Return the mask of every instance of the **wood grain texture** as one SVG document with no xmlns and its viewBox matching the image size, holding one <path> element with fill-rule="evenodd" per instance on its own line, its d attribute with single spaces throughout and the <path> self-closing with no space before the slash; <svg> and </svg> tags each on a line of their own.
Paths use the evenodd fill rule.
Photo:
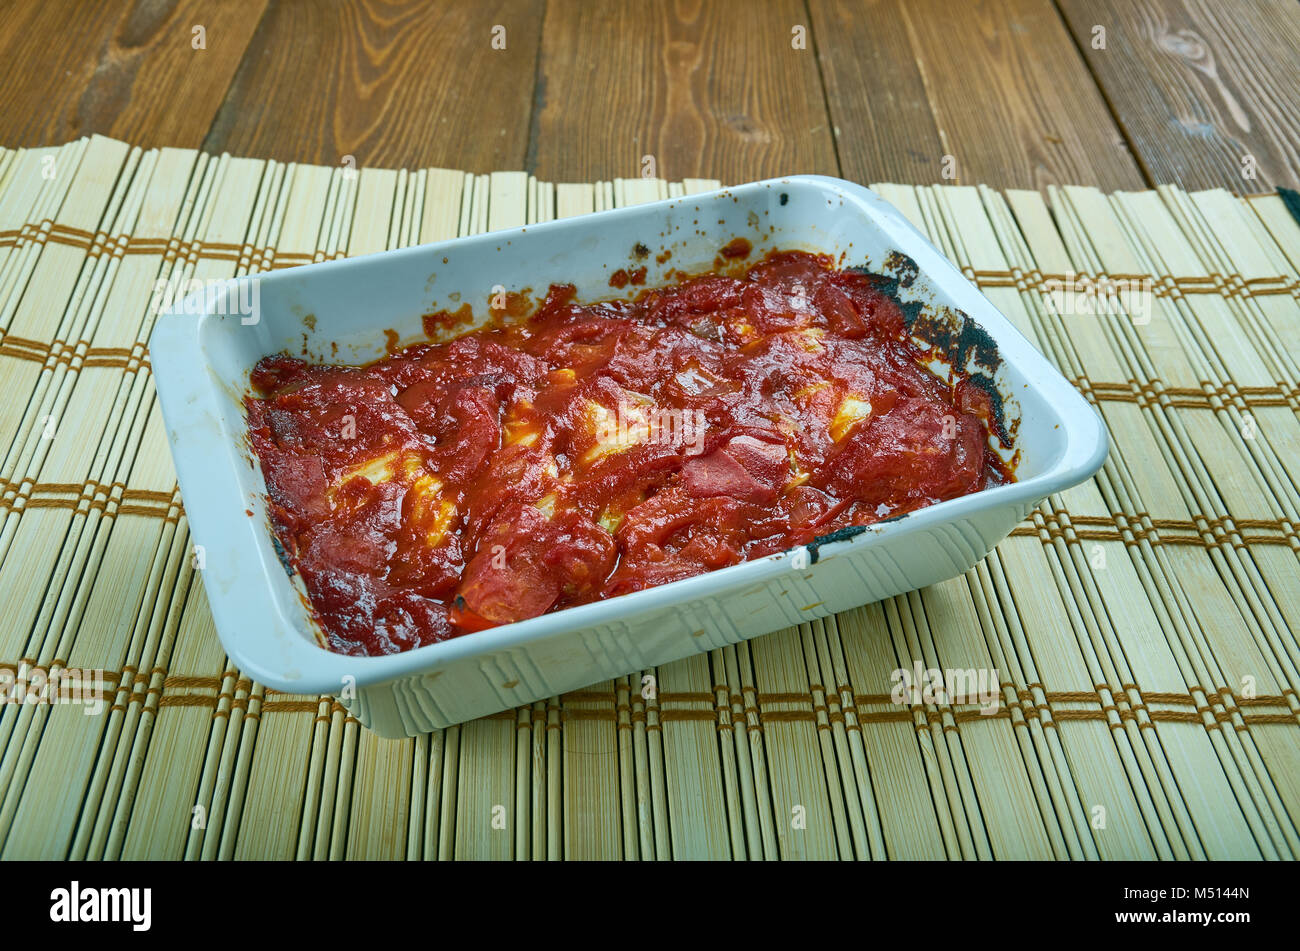
<svg viewBox="0 0 1300 951">
<path fill-rule="evenodd" d="M 1300 6 L 1291 0 L 970 0 L 777 0 L 759 5 L 723 0 L 569 0 L 418 3 L 413 0 L 143 0 L 121 5 L 79 0 L 10 0 L 0 4 L 0 145 L 54 145 L 96 131 L 143 146 L 176 145 L 333 166 L 350 154 L 360 166 L 463 168 L 478 173 L 523 166 L 549 181 L 638 177 L 650 155 L 661 178 L 707 177 L 736 182 L 777 174 L 820 171 L 863 181 L 988 183 L 995 186 L 1040 188 L 1071 181 L 1113 190 L 1166 182 L 1255 193 L 1300 184 Z M 1106 49 L 1093 48 L 1096 26 L 1106 27 Z M 505 49 L 493 49 L 493 28 L 505 28 Z M 193 49 L 194 27 L 203 26 L 206 49 Z M 803 50 L 791 42 L 798 27 L 808 28 Z"/>
<path fill-rule="evenodd" d="M 811 0 L 819 46 L 846 176 L 864 181 L 949 182 L 1041 189 L 1050 184 L 1085 182 L 1107 189 L 1140 188 L 1145 182 L 1085 65 L 1051 0 L 973 0 L 956 4 L 932 0 L 881 0 L 865 9 L 831 0 Z M 918 109 L 918 79 L 929 104 L 940 145 Z M 908 49 L 916 65 L 907 65 Z M 944 156 L 953 158 L 947 170 Z"/>
<path fill-rule="evenodd" d="M 713 177 L 732 184 L 772 175 L 799 173 L 838 174 L 839 170 L 811 38 L 803 49 L 792 48 L 795 26 L 808 27 L 808 13 L 802 2 L 779 0 L 759 5 L 724 2 L 633 2 L 548 0 L 543 34 L 528 168 L 541 179 L 563 181 L 640 177 L 644 156 L 654 156 L 656 176 L 663 178 Z"/>
<path fill-rule="evenodd" d="M 0 143 L 8 147 L 60 144 L 85 134 L 101 133 L 144 147 L 164 146 L 199 147 L 209 129 L 268 0 L 232 0 L 218 4 L 201 0 L 140 0 L 134 3 L 95 3 L 70 0 L 6 0 L 0 7 L 0 59 L 5 77 L 0 86 Z M 195 49 L 195 26 L 203 26 L 205 49 Z"/>
<path fill-rule="evenodd" d="M 1187 189 L 1222 187 L 1241 194 L 1267 191 L 1279 186 L 1300 187 L 1300 6 L 1293 0 L 1099 0 L 1060 0 L 1060 7 L 1146 173 L 1155 183 L 1176 183 Z M 1094 27 L 1105 27 L 1105 49 L 1093 48 Z M 1253 156 L 1254 179 L 1242 175 L 1251 165 L 1245 157 Z"/>
<path fill-rule="evenodd" d="M 884 181 L 916 183 L 939 181 L 944 148 L 927 93 L 922 65 L 913 54 L 908 29 L 900 14 L 901 0 L 809 0 L 814 39 L 845 178 L 866 183 Z"/>
<path fill-rule="evenodd" d="M 337 166 L 349 154 L 359 166 L 406 167 L 453 167 L 477 173 L 522 167 L 525 157 L 542 7 L 522 0 L 468 3 L 367 0 L 292 2 L 274 1 L 266 14 L 204 145 L 208 150 Z M 505 49 L 492 47 L 495 27 L 504 27 Z"/>
</svg>

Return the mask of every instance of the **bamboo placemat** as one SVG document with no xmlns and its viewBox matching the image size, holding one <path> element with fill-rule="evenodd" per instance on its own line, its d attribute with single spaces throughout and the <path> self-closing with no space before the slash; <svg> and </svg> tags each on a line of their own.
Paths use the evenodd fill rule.
<svg viewBox="0 0 1300 951">
<path fill-rule="evenodd" d="M 283 695 L 250 681 L 226 661 L 212 626 L 153 390 L 146 348 L 158 280 L 216 279 L 533 222 L 714 187 L 714 182 L 641 180 L 551 185 L 521 173 L 336 169 L 166 149 L 146 152 L 99 136 L 58 147 L 0 152 L 0 435 L 4 507 L 0 538 L 0 665 L 10 672 L 102 669 L 111 704 L 94 716 L 71 704 L 0 705 L 0 856 L 19 857 L 795 858 L 1294 858 L 1300 855 L 1300 490 L 1300 231 L 1279 197 L 1163 189 L 1110 195 L 1082 186 L 1039 192 L 878 185 L 1105 414 L 1115 447 L 1097 478 L 1045 502 L 980 566 L 947 583 L 653 670 L 655 692 L 637 674 L 414 740 L 381 741 L 359 727 L 333 698 Z M 891 703 L 892 671 L 922 668 L 997 669 L 1002 706 L 990 717 L 970 705 Z M 1053 289 L 1071 274 L 1092 282 L 1151 280 L 1149 321 L 1075 313 Z"/>
</svg>

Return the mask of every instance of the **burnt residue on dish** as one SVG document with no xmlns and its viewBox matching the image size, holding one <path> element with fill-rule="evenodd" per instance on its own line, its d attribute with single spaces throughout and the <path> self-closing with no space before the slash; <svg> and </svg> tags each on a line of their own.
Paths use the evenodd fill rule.
<svg viewBox="0 0 1300 951">
<path fill-rule="evenodd" d="M 884 293 L 895 300 L 902 311 L 905 325 L 910 331 L 920 316 L 924 306 L 920 300 L 906 300 L 901 297 L 900 291 L 907 286 L 896 276 L 875 271 L 866 265 L 857 265 L 845 269 L 865 277 Z"/>
<path fill-rule="evenodd" d="M 918 266 L 912 258 L 898 250 L 890 251 L 886 258 L 884 266 L 887 271 L 891 272 L 901 288 L 910 288 L 918 275 Z"/>
<path fill-rule="evenodd" d="M 1013 447 L 1015 431 L 1018 427 L 1018 419 L 1008 421 L 1006 401 L 991 375 L 987 373 L 982 369 L 969 372 L 967 378 L 971 384 L 980 388 L 987 395 L 992 412 L 991 425 L 992 434 L 996 436 L 1003 447 L 1009 449 Z"/>
<path fill-rule="evenodd" d="M 809 554 L 811 564 L 816 564 L 820 556 L 820 550 L 822 546 L 848 540 L 864 533 L 868 530 L 868 526 L 856 525 L 850 525 L 824 535 L 818 536 L 805 546 Z M 903 516 L 897 516 L 874 524 L 883 524 L 883 521 L 892 521 Z"/>
<path fill-rule="evenodd" d="M 909 334 L 930 347 L 934 356 L 966 377 L 988 396 L 992 414 L 990 429 L 1005 449 L 1012 448 L 1018 420 L 1008 419 L 1006 396 L 997 388 L 996 379 L 1003 362 L 995 342 L 983 328 L 961 310 L 944 307 L 927 307 L 921 299 L 903 299 L 902 291 L 912 287 L 918 275 L 918 267 L 911 257 L 899 251 L 892 251 L 885 258 L 883 274 L 862 265 L 848 269 L 869 279 L 899 303 Z"/>
<path fill-rule="evenodd" d="M 995 342 L 985 329 L 960 310 L 945 308 L 931 312 L 923 308 L 908 327 L 912 335 L 927 342 L 936 356 L 962 374 L 988 395 L 992 412 L 991 426 L 1003 447 L 1011 448 L 1012 436 L 1006 415 L 1005 400 L 995 381 L 1003 362 Z"/>
<path fill-rule="evenodd" d="M 845 527 L 824 535 L 818 536 L 811 542 L 804 546 L 810 555 L 810 564 L 815 564 L 819 561 L 821 547 L 827 545 L 849 540 L 871 530 L 877 530 L 882 525 L 901 521 L 910 516 L 912 512 L 903 512 L 882 519 L 869 526 L 854 525 Z"/>
<path fill-rule="evenodd" d="M 295 570 L 292 562 L 277 534 L 272 530 L 271 535 L 272 544 L 277 557 L 291 579 L 295 575 Z"/>
</svg>

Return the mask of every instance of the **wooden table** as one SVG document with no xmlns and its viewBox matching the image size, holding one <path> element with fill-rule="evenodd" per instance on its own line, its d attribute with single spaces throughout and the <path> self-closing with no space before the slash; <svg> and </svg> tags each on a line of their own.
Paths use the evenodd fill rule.
<svg viewBox="0 0 1300 951">
<path fill-rule="evenodd" d="M 52 145 L 96 131 L 146 147 L 171 145 L 285 160 L 395 167 L 444 166 L 479 172 L 522 168 L 554 182 L 638 176 L 649 160 L 662 178 L 713 177 L 731 183 L 777 174 L 826 173 L 860 181 L 937 182 L 1039 188 L 1062 182 L 1134 190 L 1161 183 L 1253 193 L 1300 185 L 1300 8 L 1294 0 L 961 0 L 773 0 L 764 3 L 565 0 L 425 3 L 366 0 L 257 0 L 94 3 L 66 0 L 9 0 L 0 7 L 0 146 Z"/>
</svg>

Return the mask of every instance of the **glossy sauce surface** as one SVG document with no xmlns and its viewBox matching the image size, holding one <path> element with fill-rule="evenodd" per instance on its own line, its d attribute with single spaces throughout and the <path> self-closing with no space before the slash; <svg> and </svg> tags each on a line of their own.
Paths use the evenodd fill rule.
<svg viewBox="0 0 1300 951">
<path fill-rule="evenodd" d="M 834 269 L 828 257 L 777 251 L 738 275 L 703 274 L 623 300 L 577 304 L 571 286 L 552 286 L 536 310 L 444 343 L 415 345 L 366 367 L 321 366 L 279 354 L 258 362 L 247 402 L 251 442 L 266 478 L 274 530 L 287 562 L 300 572 L 331 649 L 350 654 L 387 654 L 573 605 L 662 584 L 803 544 L 847 526 L 865 525 L 1012 478 L 987 445 L 993 415 L 986 391 L 963 377 L 951 386 L 924 367 L 929 358 L 908 337 L 898 304 L 874 275 Z"/>
</svg>

